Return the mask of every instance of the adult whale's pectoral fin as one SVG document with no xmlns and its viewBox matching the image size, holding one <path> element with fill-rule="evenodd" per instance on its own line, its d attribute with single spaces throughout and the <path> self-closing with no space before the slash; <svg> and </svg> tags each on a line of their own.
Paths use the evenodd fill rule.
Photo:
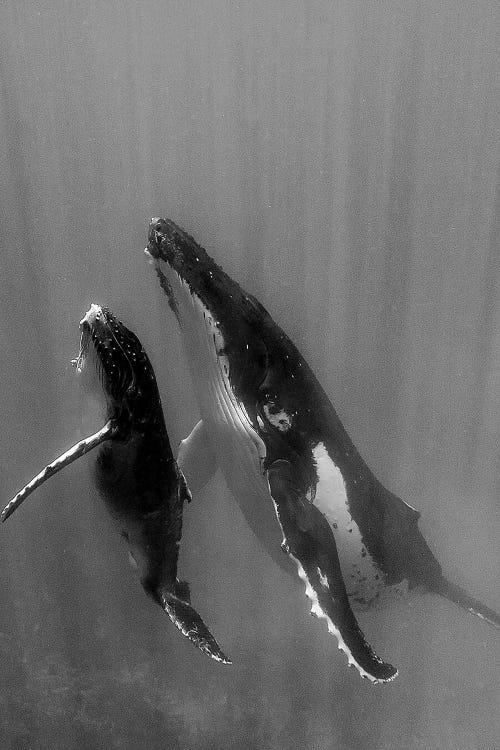
<svg viewBox="0 0 500 750">
<path fill-rule="evenodd" d="M 3 522 L 13 513 L 32 492 L 52 476 L 67 466 L 99 445 L 106 440 L 112 439 L 116 432 L 116 429 L 111 419 L 96 433 L 82 440 L 77 443 L 47 466 L 38 474 L 21 490 L 8 503 L 3 510 L 0 517 Z"/>
<path fill-rule="evenodd" d="M 160 604 L 174 624 L 181 632 L 186 637 L 201 651 L 217 661 L 227 664 L 232 664 L 231 660 L 226 657 L 200 616 L 190 603 L 181 599 L 172 592 L 162 590 L 158 595 L 158 599 Z"/>
<path fill-rule="evenodd" d="M 306 584 L 306 594 L 312 601 L 312 614 L 327 619 L 329 631 L 337 637 L 340 650 L 347 655 L 349 663 L 357 668 L 361 676 L 375 683 L 391 681 L 397 674 L 396 668 L 380 659 L 367 643 L 350 607 L 342 575 L 335 541 L 332 530 L 323 514 L 309 501 L 296 479 L 291 463 L 285 460 L 277 460 L 269 466 L 267 473 L 269 486 L 278 519 L 284 535 L 283 548 L 297 563 L 299 574 Z"/>
<path fill-rule="evenodd" d="M 212 448 L 213 441 L 204 423 L 201 419 L 196 425 L 188 437 L 181 441 L 178 453 L 177 462 L 182 472 L 185 476 L 191 492 L 196 493 L 201 490 L 205 486 L 215 473 L 218 467 L 217 459 Z"/>
</svg>

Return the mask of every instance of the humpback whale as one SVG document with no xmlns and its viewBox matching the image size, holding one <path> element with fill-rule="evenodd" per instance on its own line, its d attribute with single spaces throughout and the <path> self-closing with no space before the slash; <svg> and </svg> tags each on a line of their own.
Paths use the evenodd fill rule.
<svg viewBox="0 0 500 750">
<path fill-rule="evenodd" d="M 398 670 L 375 654 L 358 625 L 353 610 L 382 605 L 413 590 L 436 592 L 500 628 L 500 616 L 444 577 L 442 569 L 418 528 L 419 512 L 383 486 L 360 455 L 319 382 L 298 350 L 261 304 L 230 278 L 195 240 L 171 220 L 155 218 L 150 221 L 146 251 L 180 327 L 202 419 L 181 444 L 178 459 L 194 493 L 200 490 L 219 466 L 251 529 L 271 556 L 282 565 L 281 547 L 294 562 L 312 605 L 311 612 L 327 621 L 329 631 L 337 637 L 339 647 L 363 677 L 375 683 L 391 681 Z"/>
<path fill-rule="evenodd" d="M 7 504 L 0 517 L 4 522 L 36 488 L 52 475 L 94 448 L 100 446 L 95 463 L 95 479 L 99 492 L 128 546 L 132 564 L 137 568 L 143 589 L 166 613 L 181 633 L 203 652 L 219 662 L 230 663 L 198 613 L 192 606 L 188 583 L 177 579 L 177 569 L 184 502 L 192 499 L 185 479 L 172 454 L 153 368 L 138 338 L 118 320 L 108 308 L 93 304 L 80 323 L 81 343 L 79 355 L 73 363 L 80 374 L 105 397 L 103 408 L 106 418 L 105 427 L 75 445 L 46 467 Z"/>
</svg>

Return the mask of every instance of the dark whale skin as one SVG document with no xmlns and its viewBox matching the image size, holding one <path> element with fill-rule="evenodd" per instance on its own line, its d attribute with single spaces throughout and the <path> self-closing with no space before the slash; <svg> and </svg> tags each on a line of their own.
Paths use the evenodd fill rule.
<svg viewBox="0 0 500 750">
<path fill-rule="evenodd" d="M 203 465 L 209 468 L 196 485 L 201 487 L 219 463 L 230 488 L 236 487 L 235 497 L 253 531 L 273 558 L 280 562 L 275 530 L 266 507 L 272 504 L 284 538 L 282 546 L 299 566 L 299 574 L 306 584 L 306 592 L 313 602 L 312 612 L 328 619 L 329 627 L 363 675 L 375 682 L 392 680 L 397 670 L 377 658 L 365 642 L 350 608 L 370 608 L 403 596 L 412 589 L 438 593 L 499 628 L 500 616 L 447 579 L 418 527 L 419 512 L 382 485 L 358 452 L 324 390 L 297 348 L 258 300 L 247 293 L 216 264 L 202 246 L 172 220 L 155 218 L 150 221 L 146 251 L 154 266 L 162 288 L 181 327 L 197 391 L 202 419 L 181 446 L 183 468 L 192 463 L 201 444 L 205 452 Z M 227 454 L 232 434 L 239 456 L 251 456 L 253 440 L 253 459 L 243 458 L 245 480 L 238 483 L 232 477 L 241 466 L 215 450 L 209 455 L 204 445 L 222 443 Z M 190 341 L 207 342 L 207 376 L 198 374 L 201 361 Z M 256 491 L 259 471 L 267 478 L 267 500 L 263 485 Z M 216 396 L 218 405 L 210 408 L 208 393 Z M 245 455 L 242 447 L 246 433 L 248 449 Z"/>
<path fill-rule="evenodd" d="M 97 448 L 94 470 L 97 488 L 127 545 L 145 591 L 166 613 L 179 630 L 200 650 L 217 661 L 230 663 L 196 610 L 191 606 L 188 582 L 178 580 L 177 571 L 184 502 L 192 499 L 185 480 L 173 456 L 165 424 L 160 397 L 152 365 L 137 336 L 120 322 L 108 308 L 93 304 L 80 323 L 81 345 L 78 357 L 72 362 L 101 401 L 103 396 L 106 424 L 96 433 L 82 440 L 48 465 L 14 496 L 2 511 L 1 520 L 5 521 L 37 487 L 57 472 L 90 451 Z"/>
<path fill-rule="evenodd" d="M 174 458 L 165 424 L 161 402 L 154 372 L 148 357 L 137 336 L 120 322 L 108 308 L 91 309 L 81 324 L 83 334 L 89 336 L 100 366 L 103 389 L 107 397 L 108 418 L 113 428 L 112 437 L 100 446 L 95 464 L 96 485 L 130 550 L 130 554 L 137 566 L 142 586 L 148 595 L 166 612 L 177 627 L 201 650 L 218 661 L 230 663 L 190 602 L 189 585 L 176 579 L 184 503 L 191 499 L 184 477 Z"/>
</svg>

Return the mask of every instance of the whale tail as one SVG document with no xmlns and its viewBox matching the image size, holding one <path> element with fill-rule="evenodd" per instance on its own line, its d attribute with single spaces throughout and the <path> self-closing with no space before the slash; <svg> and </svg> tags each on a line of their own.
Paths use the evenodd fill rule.
<svg viewBox="0 0 500 750">
<path fill-rule="evenodd" d="M 442 577 L 437 583 L 432 585 L 432 591 L 450 600 L 454 603 L 471 613 L 486 621 L 495 627 L 500 629 L 500 614 L 488 607 L 478 600 L 471 596 L 462 588 Z"/>
<path fill-rule="evenodd" d="M 178 584 L 175 592 L 167 589 L 158 590 L 153 596 L 164 610 L 176 627 L 200 650 L 215 660 L 227 664 L 232 664 L 231 660 L 224 654 L 201 617 L 188 601 L 189 597 L 187 584 Z"/>
</svg>

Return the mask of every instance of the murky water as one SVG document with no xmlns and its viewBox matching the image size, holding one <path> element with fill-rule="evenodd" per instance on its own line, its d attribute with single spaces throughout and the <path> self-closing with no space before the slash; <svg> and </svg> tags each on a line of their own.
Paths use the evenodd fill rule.
<svg viewBox="0 0 500 750">
<path fill-rule="evenodd" d="M 500 363 L 499 234 L 500 10 L 494 2 L 218 2 L 21 2 L 0 4 L 0 287 L 2 499 L 6 500 L 49 460 L 78 439 L 86 421 L 85 404 L 69 362 L 78 352 L 78 322 L 91 301 L 109 305 L 141 338 L 155 366 L 173 446 L 190 431 L 198 416 L 175 321 L 142 254 L 149 216 L 166 214 L 185 227 L 232 276 L 260 299 L 309 360 L 366 460 L 386 485 L 422 511 L 422 528 L 450 577 L 499 610 Z M 399 679 L 387 686 L 368 685 L 346 666 L 326 628 L 310 618 L 302 587 L 276 567 L 252 536 L 220 477 L 186 509 L 181 572 L 192 583 L 193 599 L 235 664 L 221 667 L 199 654 L 146 598 L 91 483 L 89 457 L 50 481 L 0 530 L 0 734 L 2 748 L 120 748 L 370 750 L 488 750 L 499 746 L 500 633 L 431 595 L 359 618 L 376 651 L 400 667 Z"/>
</svg>

